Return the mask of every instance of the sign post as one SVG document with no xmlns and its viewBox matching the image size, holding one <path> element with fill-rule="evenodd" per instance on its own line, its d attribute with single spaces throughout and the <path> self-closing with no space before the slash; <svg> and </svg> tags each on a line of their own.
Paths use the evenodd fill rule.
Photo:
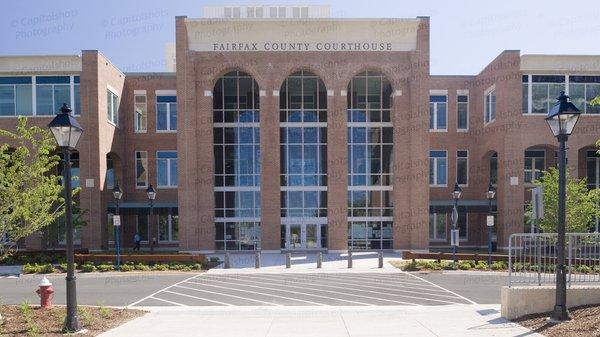
<svg viewBox="0 0 600 337">
<path fill-rule="evenodd" d="M 114 215 L 113 218 L 113 224 L 115 231 L 115 244 L 117 263 L 117 270 L 121 269 L 120 268 L 120 225 L 121 227 L 120 215 Z"/>
</svg>

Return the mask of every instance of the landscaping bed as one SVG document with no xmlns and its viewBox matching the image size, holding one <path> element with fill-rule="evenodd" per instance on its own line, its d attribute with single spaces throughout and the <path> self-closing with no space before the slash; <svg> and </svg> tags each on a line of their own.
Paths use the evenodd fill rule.
<svg viewBox="0 0 600 337">
<path fill-rule="evenodd" d="M 505 261 L 494 261 L 490 267 L 486 261 L 464 260 L 458 260 L 455 267 L 452 261 L 442 260 L 411 260 L 409 261 L 390 261 L 392 265 L 404 271 L 425 271 L 448 270 L 477 270 L 484 271 L 488 270 L 497 271 L 508 271 L 508 263 Z M 531 263 L 513 263 L 512 270 L 516 272 L 535 272 L 539 270 L 546 272 L 555 272 L 555 265 L 543 265 L 539 266 Z M 592 267 L 585 265 L 575 265 L 572 272 L 579 274 L 596 274 L 600 273 L 600 264 Z"/>
<path fill-rule="evenodd" d="M 118 271 L 122 272 L 143 271 L 185 271 L 183 272 L 199 271 L 203 270 L 203 265 L 199 263 L 155 263 L 157 264 L 129 263 L 121 264 L 120 270 L 117 270 L 115 265 L 109 262 L 105 263 L 95 263 L 87 262 L 83 264 L 75 264 L 76 270 L 83 273 L 92 272 L 101 272 Z M 22 270 L 23 274 L 37 274 L 60 273 L 66 272 L 67 267 L 65 263 L 55 265 L 50 263 L 44 264 L 35 264 L 24 264 Z"/>
<path fill-rule="evenodd" d="M 0 336 L 13 336 L 17 337 L 22 336 L 35 337 L 64 336 L 62 332 L 66 311 L 64 306 L 56 306 L 51 308 L 45 309 L 35 306 L 30 306 L 27 302 L 20 305 L 4 305 L 0 306 L 0 314 L 4 322 L 0 327 Z M 76 336 L 96 336 L 106 331 L 116 327 L 128 321 L 141 316 L 147 312 L 141 310 L 127 309 L 116 309 L 104 307 L 93 307 L 79 306 L 78 311 L 80 323 L 87 332 L 80 334 Z"/>
<path fill-rule="evenodd" d="M 551 313 L 546 313 L 529 315 L 513 320 L 513 322 L 517 323 L 534 331 L 545 336 L 552 337 L 581 337 L 600 336 L 600 305 L 589 305 L 587 306 L 582 306 L 569 309 L 572 320 L 563 323 L 553 324 L 547 320 Z"/>
</svg>

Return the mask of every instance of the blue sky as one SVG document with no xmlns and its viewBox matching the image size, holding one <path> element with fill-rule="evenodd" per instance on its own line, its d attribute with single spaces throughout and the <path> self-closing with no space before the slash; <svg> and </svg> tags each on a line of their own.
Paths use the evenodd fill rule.
<svg viewBox="0 0 600 337">
<path fill-rule="evenodd" d="M 174 41 L 174 16 L 200 17 L 203 5 L 264 4 L 330 4 L 332 17 L 406 17 L 431 16 L 431 73 L 439 75 L 448 74 L 476 74 L 504 49 L 517 49 L 524 53 L 547 54 L 600 54 L 600 5 L 597 0 L 576 0 L 566 1 L 544 0 L 499 0 L 495 1 L 457 0 L 385 0 L 353 1 L 344 0 L 318 1 L 303 0 L 253 1 L 148 0 L 142 1 L 120 0 L 87 1 L 71 0 L 3 0 L 0 5 L 0 55 L 41 54 L 78 54 L 85 49 L 99 49 L 124 71 L 164 71 L 164 43 Z"/>
</svg>

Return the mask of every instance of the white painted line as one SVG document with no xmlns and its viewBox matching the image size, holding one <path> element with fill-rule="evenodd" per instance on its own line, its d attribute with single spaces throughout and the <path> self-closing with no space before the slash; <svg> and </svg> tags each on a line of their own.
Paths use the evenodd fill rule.
<svg viewBox="0 0 600 337">
<path fill-rule="evenodd" d="M 396 296 L 426 300 L 438 301 L 448 303 L 457 303 L 423 297 L 424 296 L 435 296 L 447 298 L 458 299 L 453 294 L 439 294 L 429 293 L 422 291 L 414 291 L 373 286 L 340 281 L 341 280 L 335 280 L 327 281 L 323 279 L 314 280 L 314 282 L 325 287 L 329 287 L 347 289 L 351 289 L 366 292 L 385 295 Z M 309 280 L 304 282 L 300 281 L 287 279 L 282 282 L 290 282 L 302 284 L 306 284 Z M 422 295 L 420 296 L 413 296 L 396 293 L 399 292 Z M 363 288 L 378 289 L 376 290 L 367 290 Z M 336 285 L 349 285 L 341 287 Z M 252 276 L 260 278 L 259 276 L 254 275 Z M 381 291 L 386 290 L 390 291 L 392 292 Z M 335 285 L 327 285 L 329 284 L 335 284 Z"/>
<path fill-rule="evenodd" d="M 314 305 L 318 305 L 320 306 L 325 304 L 293 298 L 261 292 L 247 290 L 230 287 L 216 285 L 197 282 L 187 281 L 186 283 L 201 285 L 220 288 L 226 289 L 228 290 L 244 292 L 274 297 L 290 300 L 299 302 L 308 303 Z M 233 282 L 216 281 L 212 281 L 214 282 L 229 283 Z M 262 288 L 263 287 L 249 286 L 248 287 Z M 235 284 L 237 283 L 232 283 Z"/>
<path fill-rule="evenodd" d="M 364 295 L 357 295 L 357 294 L 338 291 L 326 290 L 318 288 L 307 286 L 295 286 L 285 285 L 278 283 L 266 282 L 262 282 L 245 280 L 242 282 L 249 282 L 261 284 L 268 283 L 277 285 L 281 287 L 293 288 L 308 289 L 323 292 L 338 294 L 349 295 L 355 297 L 366 298 L 368 299 L 401 304 L 410 305 L 420 305 L 413 303 L 386 299 L 373 297 Z M 269 290 L 274 288 L 262 287 Z M 284 291 L 278 288 L 275 288 L 275 290 Z M 315 295 L 313 294 L 309 293 L 306 295 Z M 336 300 L 340 300 L 339 298 L 335 298 Z M 374 304 L 369 304 L 372 305 Z"/>
<path fill-rule="evenodd" d="M 194 288 L 190 287 L 186 287 L 181 285 L 177 285 L 176 287 L 186 289 L 192 290 L 200 292 L 204 292 L 223 296 L 231 297 L 244 300 L 261 303 L 269 305 L 280 306 L 282 306 L 280 304 L 263 301 L 254 299 L 247 298 L 239 296 L 211 291 L 207 290 Z M 226 305 L 235 306 L 232 304 L 228 304 Z"/>
<path fill-rule="evenodd" d="M 284 290 L 279 288 L 264 287 L 242 284 L 234 282 L 222 281 L 212 280 L 208 280 L 211 282 L 217 282 L 255 288 L 271 290 L 282 292 L 290 293 L 312 297 L 324 298 L 330 300 L 334 300 L 368 306 L 373 306 L 372 304 L 368 303 L 329 297 L 327 296 L 313 294 L 307 293 L 288 290 Z M 320 303 L 307 301 L 298 299 L 293 300 L 299 301 L 321 305 L 329 305 Z M 209 284 L 196 282 L 192 282 L 188 281 L 187 283 L 192 283 L 199 284 L 207 286 L 215 286 Z M 257 294 L 261 294 L 270 296 L 281 297 L 273 294 L 256 292 Z M 246 291 L 231 287 L 221 287 L 228 289 L 242 291 Z M 246 292 L 251 292 L 250 290 Z"/>
<path fill-rule="evenodd" d="M 221 305 L 229 306 L 233 306 L 234 305 L 230 304 L 222 302 L 206 299 L 204 298 L 191 295 L 180 293 L 169 290 L 166 290 L 162 292 L 165 293 L 169 293 L 181 296 L 197 299 Z M 179 287 L 181 286 L 176 286 Z"/>
<path fill-rule="evenodd" d="M 146 299 L 150 298 L 157 294 L 174 286 L 182 283 L 188 280 L 196 278 L 199 275 L 194 275 L 194 276 L 187 278 L 170 286 L 166 287 L 155 292 L 139 300 L 128 305 L 127 307 L 130 307 L 135 305 L 141 302 Z"/>
<path fill-rule="evenodd" d="M 378 284 L 386 285 L 390 286 L 394 288 L 401 287 L 411 289 L 418 289 L 443 293 L 447 293 L 444 291 L 442 291 L 435 287 L 433 287 L 427 284 L 420 283 L 406 282 L 403 280 L 399 279 L 395 282 L 381 280 L 375 276 L 369 278 L 357 277 L 350 275 L 345 274 L 343 276 L 339 274 L 334 276 L 324 275 L 310 279 L 316 281 L 324 280 L 328 280 L 335 279 L 336 283 L 338 279 L 343 279 L 350 282 L 354 283 L 358 283 L 371 285 Z M 285 275 L 275 275 L 278 276 L 287 276 Z M 272 274 L 268 274 L 271 276 Z"/>
<path fill-rule="evenodd" d="M 444 290 L 457 296 L 467 301 L 471 304 L 477 304 L 477 303 L 463 296 L 444 288 L 438 285 L 419 277 L 410 273 L 404 272 L 402 273 L 404 273 L 418 279 L 430 284 L 434 286 Z"/>
<path fill-rule="evenodd" d="M 150 297 L 147 299 L 151 299 L 160 301 L 164 302 L 178 306 L 185 307 L 187 307 L 187 305 L 181 304 L 179 303 L 166 300 L 156 297 Z"/>
<path fill-rule="evenodd" d="M 344 275 L 340 275 L 340 277 L 361 280 L 364 282 L 374 283 L 375 282 L 383 284 L 387 284 L 395 286 L 400 284 L 401 285 L 406 285 L 411 287 L 415 286 L 416 287 L 420 287 L 423 289 L 437 290 L 437 288 L 421 282 L 416 282 L 409 278 L 380 278 L 375 275 L 371 276 L 365 276 L 361 274 L 353 275 L 346 274 Z"/>
<path fill-rule="evenodd" d="M 359 283 L 372 285 L 375 284 L 382 284 L 391 286 L 396 287 L 401 287 L 411 289 L 418 289 L 426 291 L 438 291 L 442 293 L 446 293 L 446 291 L 442 291 L 435 287 L 430 286 L 426 284 L 422 284 L 409 282 L 405 282 L 404 280 L 399 280 L 396 282 L 387 281 L 383 281 L 379 279 L 374 277 L 369 279 L 370 278 L 356 277 L 348 276 L 344 276 L 344 278 L 353 282 L 357 282 Z"/>
</svg>

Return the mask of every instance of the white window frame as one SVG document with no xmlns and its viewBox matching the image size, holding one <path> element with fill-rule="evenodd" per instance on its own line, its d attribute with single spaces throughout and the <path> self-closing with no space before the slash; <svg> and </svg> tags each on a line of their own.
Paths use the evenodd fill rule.
<svg viewBox="0 0 600 337">
<path fill-rule="evenodd" d="M 115 89 L 109 86 L 107 86 L 107 115 L 106 115 L 108 123 L 116 127 L 118 126 L 119 116 L 118 112 L 119 102 L 119 95 L 117 94 Z M 116 106 L 113 105 L 113 101 L 112 96 L 116 97 Z M 108 105 L 109 97 L 110 99 L 110 105 Z"/>
<path fill-rule="evenodd" d="M 176 188 L 179 186 L 177 185 L 172 185 L 171 176 L 171 161 L 174 160 L 178 160 L 178 155 L 177 151 L 175 150 L 160 150 L 156 152 L 156 186 L 163 189 Z M 167 160 L 167 175 L 168 185 L 160 185 L 158 179 L 159 174 L 158 173 L 158 162 L 161 160 Z M 159 158 L 159 153 L 176 153 L 177 157 L 175 158 Z M 176 174 L 177 176 L 177 171 Z"/>
<path fill-rule="evenodd" d="M 434 225 L 433 236 L 432 238 L 431 236 L 431 232 L 428 238 L 429 242 L 447 242 L 447 237 L 448 237 L 447 233 L 448 227 L 448 217 L 447 213 L 443 212 L 432 212 L 434 213 L 429 213 L 430 217 L 432 214 L 434 218 L 433 221 Z M 437 226 L 438 222 L 437 219 L 439 214 L 443 214 L 446 219 L 444 229 L 444 238 L 438 238 L 437 235 Z"/>
<path fill-rule="evenodd" d="M 148 151 L 135 151 L 134 153 L 135 173 L 135 181 L 134 183 L 136 187 L 136 189 L 145 189 L 148 187 L 149 173 L 148 171 L 149 169 Z M 146 170 L 146 178 L 145 185 L 140 187 L 137 183 L 138 172 L 137 171 L 137 161 L 140 160 L 144 161 L 144 158 L 137 158 L 137 153 L 144 153 L 146 154 L 145 158 L 146 166 L 145 164 Z"/>
<path fill-rule="evenodd" d="M 456 180 L 458 183 L 458 162 L 459 158 L 462 159 L 466 159 L 466 166 L 467 170 L 466 175 L 466 183 L 464 184 L 459 184 L 459 186 L 464 187 L 468 187 L 469 183 L 469 150 L 465 149 L 457 149 L 456 154 L 456 163 L 455 167 L 456 171 Z M 459 151 L 464 151 L 468 154 L 467 155 L 466 157 L 459 157 L 458 154 Z"/>
<path fill-rule="evenodd" d="M 495 84 L 489 88 L 485 90 L 483 99 L 484 109 L 484 126 L 494 122 L 496 120 L 497 114 L 497 110 L 496 105 L 497 101 L 496 88 Z M 491 118 L 492 106 L 494 107 L 494 117 L 493 119 Z M 491 97 L 493 94 L 496 98 L 496 101 L 492 101 Z M 488 96 L 490 97 L 489 104 L 487 104 L 487 100 Z M 488 117 L 489 115 L 489 119 L 488 121 Z"/>
<path fill-rule="evenodd" d="M 155 118 L 156 116 L 155 127 L 156 133 L 177 133 L 177 125 L 175 125 L 175 129 L 172 129 L 171 122 L 171 105 L 173 104 L 177 105 L 177 102 L 158 102 L 158 96 L 176 96 L 176 92 L 165 91 L 163 92 L 157 91 L 156 95 Z M 167 108 L 166 112 L 167 116 L 167 128 L 163 130 L 158 129 L 158 104 L 165 104 Z"/>
<path fill-rule="evenodd" d="M 167 221 L 168 225 L 167 228 L 167 233 L 168 239 L 166 240 L 161 240 L 160 237 L 160 222 L 159 224 L 161 214 L 154 215 L 157 217 L 158 231 L 158 236 L 157 238 L 159 243 L 176 243 L 180 241 L 178 240 L 173 240 L 173 226 L 172 228 L 173 222 L 173 216 L 170 211 L 167 217 Z M 178 229 L 179 231 L 179 226 Z M 178 235 L 179 237 L 179 232 Z"/>
<path fill-rule="evenodd" d="M 147 133 L 147 120 L 148 116 L 147 101 L 147 95 L 146 90 L 134 90 L 134 133 Z M 142 104 L 144 105 L 146 114 L 145 119 L 146 123 L 143 126 L 143 128 L 139 127 L 141 126 L 139 122 L 138 121 L 138 117 L 137 106 Z M 144 97 L 144 103 L 138 103 L 137 101 L 137 97 Z"/>
<path fill-rule="evenodd" d="M 13 88 L 15 100 L 15 115 L 4 116 L 0 116 L 0 119 L 5 118 L 13 118 L 23 116 L 30 118 L 35 118 L 39 117 L 44 118 L 52 117 L 59 113 L 58 108 L 54 115 L 37 115 L 37 92 L 36 88 L 37 84 L 36 77 L 55 76 L 68 76 L 70 79 L 69 85 L 70 91 L 70 100 L 68 103 L 73 110 L 73 116 L 81 116 L 81 106 L 76 107 L 75 104 L 75 86 L 80 87 L 80 83 L 74 83 L 75 77 L 80 77 L 80 74 L 74 74 L 66 75 L 58 74 L 56 75 L 2 75 L 1 77 L 31 77 L 31 84 L 0 84 L 0 86 L 12 86 Z M 16 113 L 16 86 L 31 85 L 32 107 L 31 115 L 20 115 Z M 56 84 L 40 84 L 43 85 L 48 85 L 52 86 L 52 100 L 54 105 L 54 86 Z M 81 105 L 81 91 L 80 93 L 80 105 Z M 67 85 L 66 83 L 57 85 Z"/>
<path fill-rule="evenodd" d="M 535 148 L 533 149 L 528 149 L 524 150 L 523 154 L 524 156 L 524 165 L 523 169 L 524 177 L 523 182 L 527 185 L 533 185 L 533 180 L 535 180 L 535 173 L 538 169 L 535 165 L 535 160 L 532 160 L 531 167 L 532 167 L 531 172 L 532 181 L 527 183 L 526 178 L 526 164 L 527 158 L 541 158 L 539 157 L 529 157 L 525 156 L 525 152 L 530 151 L 543 151 L 544 153 L 543 162 L 543 166 L 538 170 L 542 172 L 545 170 L 547 157 L 547 152 L 545 149 Z"/>
<path fill-rule="evenodd" d="M 428 186 L 437 188 L 440 187 L 447 187 L 448 185 L 448 151 L 446 150 L 439 150 L 431 149 L 429 153 L 429 160 L 434 160 L 434 166 L 433 164 L 434 170 L 434 184 L 431 184 Z M 444 158 L 446 161 L 446 183 L 444 184 L 438 184 L 438 182 L 437 160 L 441 158 L 439 157 L 431 157 L 431 152 L 434 151 L 441 151 L 445 152 L 445 156 Z"/>
<path fill-rule="evenodd" d="M 430 124 L 429 128 L 429 132 L 448 132 L 448 90 L 430 90 L 429 99 L 429 105 L 434 104 L 434 109 L 433 128 Z M 446 116 L 445 121 L 446 119 L 446 127 L 442 129 L 438 127 L 438 104 L 443 102 L 431 102 L 431 96 L 445 96 L 446 100 L 445 103 L 446 107 L 445 111 Z"/>
<path fill-rule="evenodd" d="M 468 132 L 470 124 L 469 125 L 470 107 L 470 100 L 469 91 L 467 90 L 459 90 L 457 91 L 456 102 L 456 124 L 457 132 Z M 466 115 L 467 113 L 466 124 L 467 122 L 466 128 L 459 128 L 459 108 L 460 104 L 466 104 Z M 467 102 L 459 102 L 458 99 L 459 96 L 466 96 L 467 98 Z"/>
</svg>

